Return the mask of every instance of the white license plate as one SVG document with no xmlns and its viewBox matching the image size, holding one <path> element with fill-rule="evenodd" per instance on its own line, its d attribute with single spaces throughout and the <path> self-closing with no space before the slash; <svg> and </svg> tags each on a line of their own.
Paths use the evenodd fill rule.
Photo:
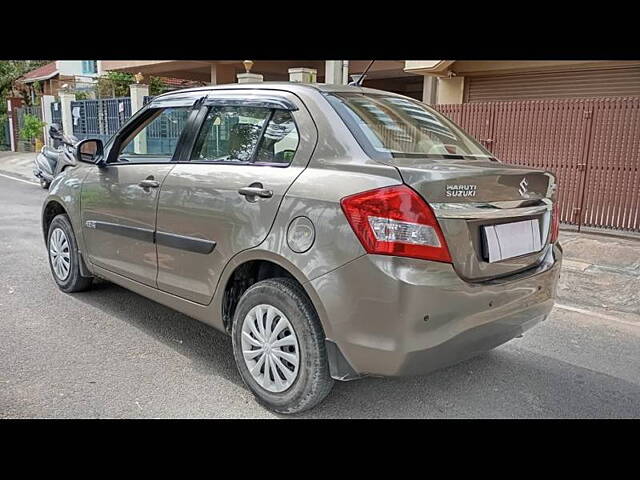
<svg viewBox="0 0 640 480">
<path fill-rule="evenodd" d="M 538 219 L 529 220 L 483 227 L 484 236 L 489 263 L 492 263 L 507 259 L 531 253 L 540 251 L 542 247 L 541 238 Z"/>
</svg>

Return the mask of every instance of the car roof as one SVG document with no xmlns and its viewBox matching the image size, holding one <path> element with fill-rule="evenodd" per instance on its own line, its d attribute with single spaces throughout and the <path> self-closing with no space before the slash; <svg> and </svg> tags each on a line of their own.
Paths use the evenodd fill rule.
<svg viewBox="0 0 640 480">
<path fill-rule="evenodd" d="M 321 83 L 315 83 L 311 84 L 307 83 L 289 82 L 259 82 L 257 83 L 249 83 L 237 84 L 237 83 L 207 86 L 176 90 L 158 95 L 153 99 L 179 94 L 194 92 L 203 92 L 221 90 L 236 90 L 257 89 L 287 91 L 292 93 L 310 91 L 333 93 L 372 93 L 383 94 L 407 98 L 407 97 L 392 92 L 362 87 Z"/>
</svg>

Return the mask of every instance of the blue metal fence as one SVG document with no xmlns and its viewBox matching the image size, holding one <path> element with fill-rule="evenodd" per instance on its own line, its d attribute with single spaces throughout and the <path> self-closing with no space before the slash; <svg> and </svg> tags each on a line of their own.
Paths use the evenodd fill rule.
<svg viewBox="0 0 640 480">
<path fill-rule="evenodd" d="M 112 135 L 116 133 L 131 115 L 131 102 L 129 97 L 107 99 L 83 100 L 71 102 L 73 125 L 73 133 L 78 139 L 93 138 L 98 138 L 106 142 Z M 148 154 L 172 152 L 174 149 L 188 116 L 188 109 L 176 109 L 160 116 L 147 126 L 146 131 L 147 146 L 146 150 Z M 152 100 L 153 96 L 144 96 L 144 105 Z M 132 142 L 125 151 L 133 148 Z"/>
<path fill-rule="evenodd" d="M 78 139 L 93 138 L 98 138 L 106 142 L 125 122 L 131 115 L 131 102 L 129 97 L 89 100 L 72 101 L 71 105 L 73 124 L 73 133 Z"/>
</svg>

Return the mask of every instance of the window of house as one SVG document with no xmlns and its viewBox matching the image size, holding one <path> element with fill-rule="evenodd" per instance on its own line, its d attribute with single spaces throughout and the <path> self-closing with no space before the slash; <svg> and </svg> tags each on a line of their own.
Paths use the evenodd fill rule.
<svg viewBox="0 0 640 480">
<path fill-rule="evenodd" d="M 84 60 L 86 61 L 82 61 L 82 69 L 83 73 L 88 74 L 93 74 L 97 73 L 97 61 L 95 60 Z"/>
<path fill-rule="evenodd" d="M 170 162 L 175 152 L 179 138 L 186 124 L 192 106 L 184 107 L 170 107 L 156 110 L 149 119 L 125 139 L 118 158 L 118 162 L 131 163 L 157 163 Z"/>
<path fill-rule="evenodd" d="M 268 164 L 289 165 L 298 146 L 298 133 L 290 112 L 260 107 L 225 107 L 211 107 L 202 127 L 191 156 L 192 161 L 204 162 Z"/>
</svg>

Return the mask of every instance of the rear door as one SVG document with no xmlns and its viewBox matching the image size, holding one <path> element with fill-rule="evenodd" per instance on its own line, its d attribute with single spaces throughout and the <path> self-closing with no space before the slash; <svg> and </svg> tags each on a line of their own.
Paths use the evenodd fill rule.
<svg viewBox="0 0 640 480">
<path fill-rule="evenodd" d="M 83 182 L 81 197 L 83 233 L 89 259 L 95 265 L 152 287 L 156 287 L 157 261 L 154 237 L 157 203 L 161 184 L 174 165 L 171 161 L 176 153 L 180 137 L 195 99 L 193 98 L 173 99 L 170 103 L 157 102 L 141 112 L 117 134 L 107 155 L 108 162 L 104 167 L 94 167 Z"/>
<path fill-rule="evenodd" d="M 232 257 L 243 250 L 259 245 L 267 236 L 285 192 L 308 163 L 316 143 L 317 133 L 309 113 L 299 99 L 291 93 L 268 90 L 214 91 L 203 104 L 197 120 L 198 128 L 194 128 L 190 144 L 163 183 L 159 198 L 156 235 L 158 258 L 157 284 L 159 289 L 202 304 L 210 303 L 223 268 Z"/>
</svg>

